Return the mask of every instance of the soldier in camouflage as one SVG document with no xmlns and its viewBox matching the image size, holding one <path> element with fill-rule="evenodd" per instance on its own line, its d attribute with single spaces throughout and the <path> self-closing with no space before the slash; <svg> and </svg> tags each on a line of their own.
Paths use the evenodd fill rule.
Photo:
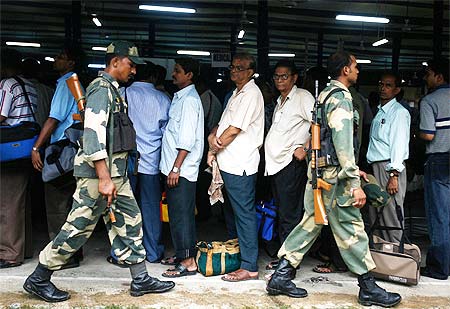
<svg viewBox="0 0 450 309">
<path fill-rule="evenodd" d="M 171 281 L 163 282 L 148 275 L 145 264 L 145 250 L 142 244 L 142 225 L 141 214 L 132 192 L 126 173 L 127 151 L 111 153 L 106 135 L 113 123 L 110 113 L 118 113 L 121 105 L 126 109 L 126 104 L 117 90 L 119 86 L 118 82 L 127 82 L 136 72 L 136 64 L 144 63 L 138 56 L 137 48 L 127 41 L 118 41 L 110 44 L 107 49 L 106 58 L 107 68 L 87 87 L 83 142 L 74 161 L 74 175 L 77 179 L 77 188 L 73 196 L 73 205 L 65 223 L 56 237 L 40 252 L 38 268 L 25 280 L 24 289 L 48 302 L 57 302 L 66 300 L 70 297 L 69 293 L 59 290 L 50 280 L 53 271 L 60 269 L 67 261 L 90 237 L 100 217 L 104 219 L 112 247 L 120 262 L 129 266 L 132 278 L 130 294 L 135 297 L 148 293 L 161 293 L 172 289 L 175 284 Z M 116 221 L 112 222 L 108 214 L 110 206 L 115 214 Z"/>
<path fill-rule="evenodd" d="M 328 71 L 332 78 L 330 85 L 323 90 L 318 98 L 321 103 L 333 89 L 338 87 L 343 90 L 331 95 L 324 106 L 328 125 L 332 133 L 332 140 L 340 166 L 328 166 L 323 169 L 323 179 L 333 186 L 331 190 L 322 192 L 330 226 L 342 256 L 350 271 L 358 275 L 358 280 L 360 288 L 358 300 L 362 305 L 380 305 L 384 307 L 390 307 L 399 303 L 401 298 L 400 294 L 387 292 L 376 284 L 374 279 L 368 272 L 376 267 L 369 252 L 367 235 L 364 230 L 364 225 L 359 208 L 363 207 L 366 201 L 366 195 L 361 188 L 360 173 L 355 161 L 353 145 L 354 124 L 359 114 L 353 110 L 352 99 L 348 87 L 356 82 L 359 73 L 355 57 L 346 52 L 342 51 L 331 55 L 328 61 Z M 314 224 L 314 202 L 312 186 L 308 183 L 304 197 L 305 213 L 303 218 L 286 239 L 278 253 L 280 261 L 266 288 L 267 292 L 272 295 L 282 294 L 298 298 L 307 296 L 307 291 L 301 288 L 297 288 L 292 281 L 295 277 L 296 269 L 318 236 L 323 226 Z M 311 166 L 309 166 L 307 178 L 311 179 Z"/>
</svg>

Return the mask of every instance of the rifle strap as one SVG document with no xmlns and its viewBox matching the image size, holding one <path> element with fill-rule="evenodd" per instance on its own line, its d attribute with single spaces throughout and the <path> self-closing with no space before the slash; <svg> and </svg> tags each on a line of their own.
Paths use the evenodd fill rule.
<svg viewBox="0 0 450 309">
<path fill-rule="evenodd" d="M 327 120 L 325 113 L 325 105 L 326 103 L 332 95 L 339 92 L 343 91 L 345 90 L 339 87 L 335 87 L 337 88 L 332 89 L 328 94 L 320 105 L 321 105 L 320 110 L 321 108 L 321 124 L 328 125 Z"/>
</svg>

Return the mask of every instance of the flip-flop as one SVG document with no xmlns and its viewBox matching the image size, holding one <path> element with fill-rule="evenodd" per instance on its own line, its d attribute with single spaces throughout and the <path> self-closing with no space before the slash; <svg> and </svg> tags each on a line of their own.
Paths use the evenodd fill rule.
<svg viewBox="0 0 450 309">
<path fill-rule="evenodd" d="M 186 276 L 195 275 L 197 274 L 197 270 L 191 271 L 188 270 L 185 266 L 180 263 L 173 268 L 174 269 L 169 269 L 161 275 L 164 277 L 169 278 L 174 278 Z M 169 272 L 174 272 L 172 273 L 167 273 Z"/>
<path fill-rule="evenodd" d="M 119 267 L 122 268 L 126 268 L 130 267 L 128 265 L 119 263 L 117 259 L 113 258 L 112 256 L 108 256 L 106 259 L 109 263 Z"/>
<path fill-rule="evenodd" d="M 329 262 L 328 263 L 322 264 L 320 264 L 314 267 L 312 270 L 317 273 L 327 274 L 332 273 L 341 273 L 349 271 L 347 270 L 349 269 L 337 268 L 333 263 Z"/>
<path fill-rule="evenodd" d="M 167 257 L 162 259 L 160 262 L 162 265 L 171 265 L 175 266 L 180 262 L 175 255 L 173 256 Z"/>
<path fill-rule="evenodd" d="M 249 280 L 257 280 L 258 278 L 258 274 L 254 275 L 251 275 L 249 271 L 243 269 L 239 269 L 235 271 L 227 274 L 226 275 L 221 277 L 222 280 L 229 282 L 237 282 Z M 231 278 L 230 276 L 234 277 L 236 278 Z"/>
<path fill-rule="evenodd" d="M 274 270 L 278 267 L 279 263 L 279 260 L 273 260 L 275 261 L 271 261 L 266 265 L 265 269 L 268 270 Z"/>
</svg>

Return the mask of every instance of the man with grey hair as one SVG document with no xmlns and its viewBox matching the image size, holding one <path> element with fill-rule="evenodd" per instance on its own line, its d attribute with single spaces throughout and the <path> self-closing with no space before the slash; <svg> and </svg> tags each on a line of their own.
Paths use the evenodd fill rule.
<svg viewBox="0 0 450 309">
<path fill-rule="evenodd" d="M 229 67 L 231 80 L 235 83 L 236 87 L 223 113 L 218 126 L 214 128 L 208 138 L 209 146 L 208 163 L 211 167 L 213 160 L 217 160 L 234 215 L 235 227 L 239 241 L 242 262 L 239 269 L 222 277 L 223 280 L 234 282 L 258 278 L 257 260 L 258 252 L 257 217 L 255 207 L 255 187 L 259 161 L 259 149 L 263 144 L 264 124 L 264 102 L 262 94 L 252 78 L 255 72 L 256 64 L 254 57 L 248 54 L 236 54 L 233 58 L 232 63 Z"/>
</svg>

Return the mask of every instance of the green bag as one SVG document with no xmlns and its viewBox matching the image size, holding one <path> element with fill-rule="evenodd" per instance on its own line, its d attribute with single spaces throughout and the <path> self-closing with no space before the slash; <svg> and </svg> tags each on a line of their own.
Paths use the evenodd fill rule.
<svg viewBox="0 0 450 309">
<path fill-rule="evenodd" d="M 205 276 L 210 276 L 226 274 L 239 269 L 241 264 L 241 259 L 238 238 L 222 242 L 215 241 L 211 242 L 201 241 L 197 242 L 197 250 L 196 262 L 198 266 L 198 271 Z"/>
</svg>

